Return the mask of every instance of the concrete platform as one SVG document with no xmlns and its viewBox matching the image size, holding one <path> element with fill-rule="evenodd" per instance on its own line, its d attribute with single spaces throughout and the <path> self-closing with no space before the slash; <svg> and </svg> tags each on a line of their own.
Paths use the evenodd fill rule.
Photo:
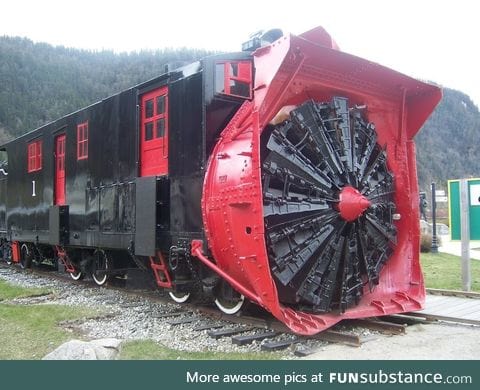
<svg viewBox="0 0 480 390">
<path fill-rule="evenodd" d="M 468 323 L 480 326 L 480 299 L 474 298 L 466 298 L 449 296 L 435 295 L 427 295 L 425 309 L 414 313 L 425 315 L 428 319 L 429 316 L 438 317 L 446 321 L 456 318 L 461 318 L 463 323 Z"/>
<path fill-rule="evenodd" d="M 439 248 L 439 252 L 446 253 L 458 256 L 461 256 L 461 241 L 451 241 L 449 235 L 442 235 L 438 237 L 440 237 L 441 241 L 441 245 Z M 473 260 L 480 260 L 480 241 L 470 241 L 470 258 Z"/>
</svg>

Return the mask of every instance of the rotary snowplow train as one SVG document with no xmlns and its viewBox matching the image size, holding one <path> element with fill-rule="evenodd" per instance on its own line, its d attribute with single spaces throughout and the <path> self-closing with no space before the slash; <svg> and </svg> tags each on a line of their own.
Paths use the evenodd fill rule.
<svg viewBox="0 0 480 390">
<path fill-rule="evenodd" d="M 424 301 L 424 285 L 419 262 L 418 191 L 413 138 L 441 98 L 440 89 L 341 51 L 324 29 L 317 28 L 300 35 L 282 35 L 277 29 L 244 43 L 242 52 L 212 56 L 162 75 L 43 126 L 0 147 L 9 158 L 0 171 L 0 230 L 3 260 L 27 267 L 53 258 L 75 279 L 90 274 L 99 286 L 115 275 L 127 275 L 134 268 L 152 272 L 159 287 L 167 289 L 175 302 L 183 302 L 195 296 L 210 297 L 226 313 L 236 313 L 249 301 L 263 307 L 298 334 L 315 334 L 343 319 L 385 315 L 420 309 Z"/>
</svg>

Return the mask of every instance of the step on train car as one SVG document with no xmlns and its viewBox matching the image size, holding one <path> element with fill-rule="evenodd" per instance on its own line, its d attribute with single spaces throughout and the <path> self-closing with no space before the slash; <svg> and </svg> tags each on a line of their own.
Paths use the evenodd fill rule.
<svg viewBox="0 0 480 390">
<path fill-rule="evenodd" d="M 28 269 L 33 263 L 48 261 L 61 264 L 74 280 L 90 274 L 99 286 L 115 276 L 127 276 L 133 268 L 153 273 L 158 286 L 168 290 L 172 299 L 181 304 L 194 296 L 209 297 L 226 313 L 237 313 L 248 301 L 260 305 L 298 334 L 315 334 L 343 319 L 383 315 L 421 309 L 425 297 L 424 286 L 419 260 L 418 191 L 413 138 L 441 98 L 440 89 L 339 50 L 332 38 L 320 27 L 296 36 L 274 30 L 246 41 L 241 52 L 213 56 L 166 73 L 36 129 L 0 147 L 7 159 L 0 168 L 0 230 L 2 259 Z"/>
</svg>

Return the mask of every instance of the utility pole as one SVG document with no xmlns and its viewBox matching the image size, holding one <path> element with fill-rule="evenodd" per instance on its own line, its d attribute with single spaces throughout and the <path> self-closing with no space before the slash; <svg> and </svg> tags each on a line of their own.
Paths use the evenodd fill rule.
<svg viewBox="0 0 480 390">
<path fill-rule="evenodd" d="M 470 258 L 470 231 L 469 208 L 469 182 L 465 179 L 460 179 L 460 211 L 461 233 L 461 243 L 462 285 L 463 291 L 471 291 L 471 281 Z"/>
<path fill-rule="evenodd" d="M 433 181 L 431 184 L 432 212 L 432 240 L 431 253 L 438 253 L 438 241 L 436 229 L 436 193 L 435 184 Z"/>
</svg>

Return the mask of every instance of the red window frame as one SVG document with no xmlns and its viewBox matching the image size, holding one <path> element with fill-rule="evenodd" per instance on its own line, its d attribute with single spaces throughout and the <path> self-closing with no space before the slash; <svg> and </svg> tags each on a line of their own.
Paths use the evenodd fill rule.
<svg viewBox="0 0 480 390">
<path fill-rule="evenodd" d="M 88 138 L 89 136 L 88 121 L 77 125 L 77 161 L 80 160 L 88 159 Z"/>
<path fill-rule="evenodd" d="M 28 173 L 34 172 L 38 171 L 42 169 L 42 140 L 36 140 L 28 143 L 27 148 L 27 167 Z"/>
<path fill-rule="evenodd" d="M 249 99 L 252 99 L 252 62 L 243 60 L 243 61 L 218 61 L 216 66 L 223 65 L 223 85 L 216 85 L 216 91 L 223 94 L 233 96 Z M 235 82 L 239 82 L 248 86 L 248 95 L 235 93 L 233 89 L 235 86 Z M 236 73 L 235 75 L 234 68 L 236 68 Z M 222 90 L 218 87 L 223 87 L 223 90 Z M 217 67 L 215 71 L 219 71 Z"/>
</svg>

